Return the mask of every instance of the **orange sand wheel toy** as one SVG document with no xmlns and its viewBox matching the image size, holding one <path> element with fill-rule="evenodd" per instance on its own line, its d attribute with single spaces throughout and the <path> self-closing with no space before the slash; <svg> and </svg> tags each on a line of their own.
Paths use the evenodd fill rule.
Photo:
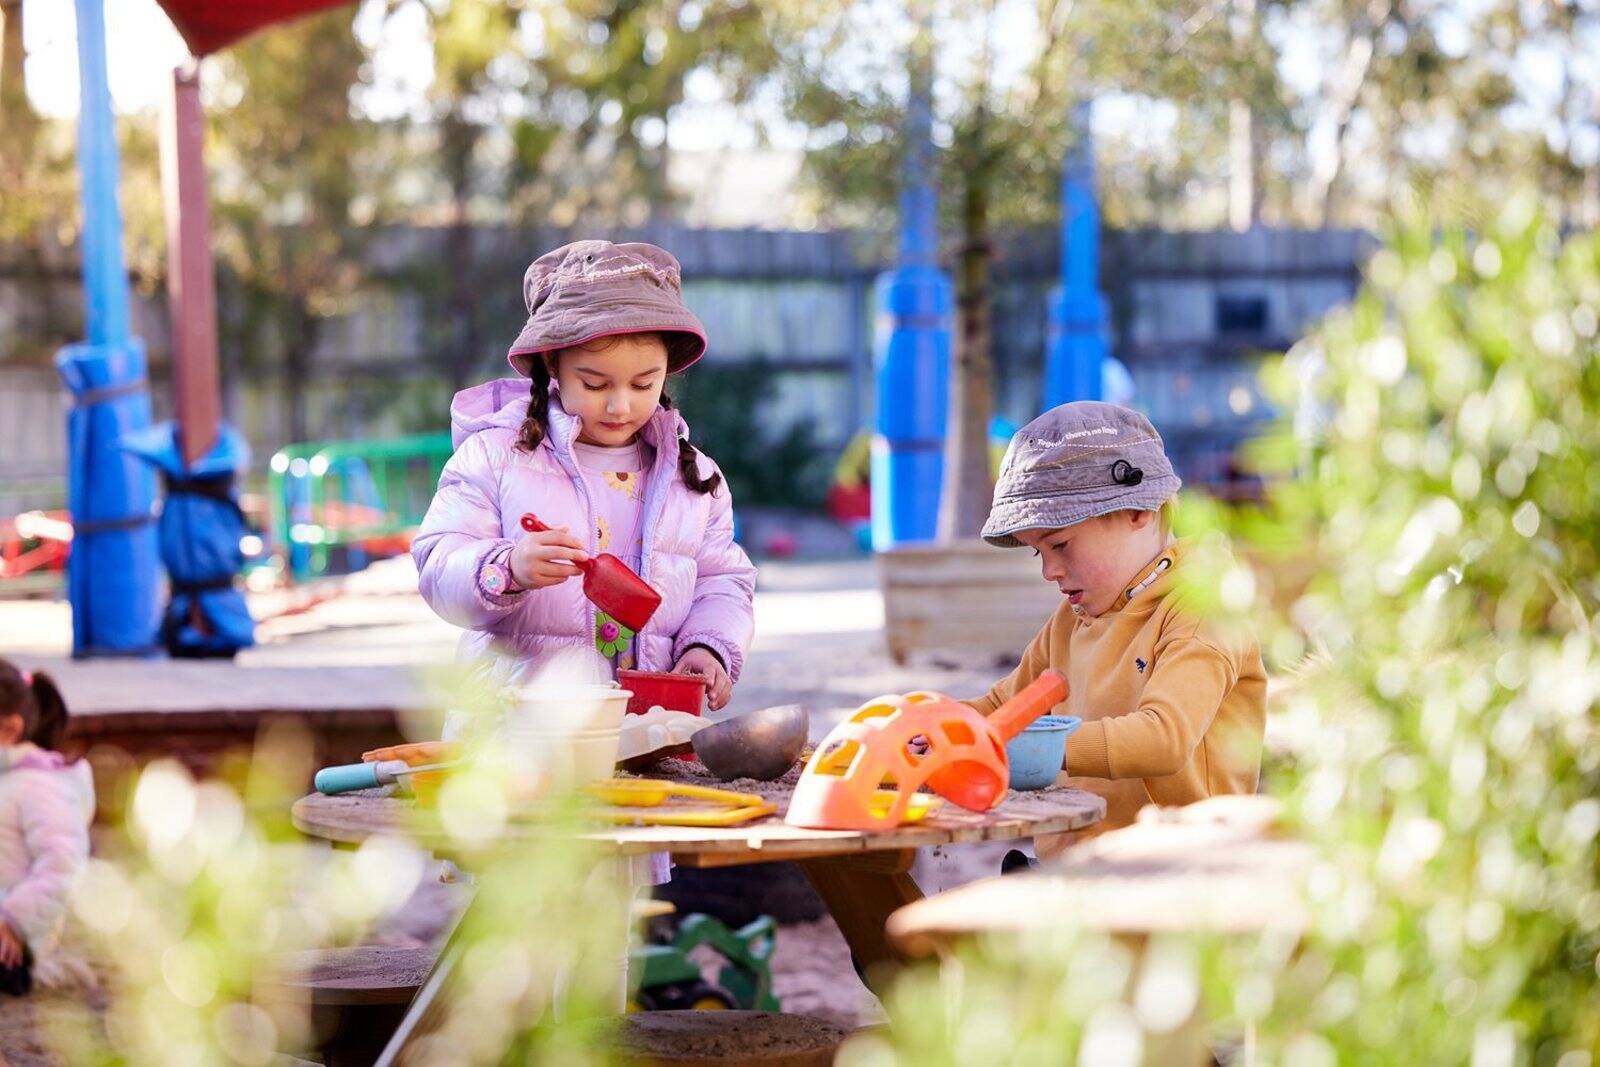
<svg viewBox="0 0 1600 1067">
<path fill-rule="evenodd" d="M 814 829 L 887 830 L 926 815 L 932 798 L 917 792 L 924 785 L 962 807 L 985 812 L 997 804 L 1006 791 L 1010 771 L 1004 744 L 1067 697 L 1067 680 L 1059 671 L 1047 670 L 987 719 L 969 706 L 941 694 L 927 692 L 881 697 L 862 706 L 852 717 L 836 726 L 818 747 L 798 780 L 785 818 L 790 824 Z M 926 743 L 923 752 L 912 748 L 912 741 L 920 738 Z"/>
</svg>

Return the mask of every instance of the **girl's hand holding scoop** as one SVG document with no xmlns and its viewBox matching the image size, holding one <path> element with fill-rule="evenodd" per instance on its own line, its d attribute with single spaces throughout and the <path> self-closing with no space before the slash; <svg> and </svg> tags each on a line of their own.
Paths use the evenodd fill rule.
<svg viewBox="0 0 1600 1067">
<path fill-rule="evenodd" d="M 532 589 L 544 588 L 556 585 L 581 573 L 573 564 L 590 558 L 581 543 L 564 528 L 534 532 L 526 532 L 513 548 L 509 560 L 509 567 L 513 581 L 523 588 Z"/>
<path fill-rule="evenodd" d="M 690 648 L 680 657 L 672 672 L 696 675 L 707 680 L 707 702 L 710 710 L 718 710 L 726 705 L 731 695 L 731 681 L 719 658 L 706 647 L 697 645 Z"/>
</svg>

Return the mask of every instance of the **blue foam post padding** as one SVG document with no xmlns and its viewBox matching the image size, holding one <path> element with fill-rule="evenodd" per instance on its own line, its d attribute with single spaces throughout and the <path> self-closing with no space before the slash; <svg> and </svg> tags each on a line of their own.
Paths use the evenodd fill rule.
<svg viewBox="0 0 1600 1067">
<path fill-rule="evenodd" d="M 221 426 L 217 444 L 205 455 L 186 467 L 177 446 L 175 425 L 164 423 L 124 440 L 124 448 L 161 471 L 167 491 L 158 524 L 160 551 L 170 579 L 170 599 L 162 618 L 160 635 L 170 655 L 184 658 L 227 657 L 254 644 L 253 623 L 243 593 L 233 583 L 245 560 L 239 543 L 248 530 L 234 490 L 235 472 L 248 463 L 249 446 L 233 428 Z"/>
<path fill-rule="evenodd" d="M 144 348 L 136 338 L 116 343 L 67 345 L 56 358 L 57 370 L 75 400 L 68 416 L 68 508 L 75 531 L 66 573 L 68 598 L 71 605 L 75 656 L 155 654 L 160 614 L 160 568 L 153 511 L 154 477 L 149 467 L 123 452 L 120 445 L 128 436 L 148 428 L 151 415 Z"/>
</svg>

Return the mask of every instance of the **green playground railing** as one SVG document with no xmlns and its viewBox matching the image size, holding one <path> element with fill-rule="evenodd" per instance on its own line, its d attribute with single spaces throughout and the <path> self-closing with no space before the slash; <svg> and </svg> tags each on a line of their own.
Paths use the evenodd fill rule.
<svg viewBox="0 0 1600 1067">
<path fill-rule="evenodd" d="M 401 551 L 427 511 L 442 470 L 453 450 L 448 432 L 377 440 L 298 443 L 277 452 L 270 461 L 269 488 L 274 538 L 285 558 L 286 570 L 297 582 L 328 574 L 336 548 L 344 548 L 352 566 L 360 566 L 366 553 Z"/>
</svg>

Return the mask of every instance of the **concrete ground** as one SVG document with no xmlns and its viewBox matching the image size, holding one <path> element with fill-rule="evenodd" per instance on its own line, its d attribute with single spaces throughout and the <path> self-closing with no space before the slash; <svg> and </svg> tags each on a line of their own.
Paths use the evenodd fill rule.
<svg viewBox="0 0 1600 1067">
<path fill-rule="evenodd" d="M 263 709 L 404 708 L 426 704 L 423 669 L 452 661 L 459 631 L 436 617 L 418 595 L 409 558 L 401 557 L 312 592 L 251 594 L 259 644 L 230 662 L 158 660 L 71 660 L 71 615 L 65 603 L 39 600 L 0 601 L 0 653 L 29 669 L 44 669 L 56 676 L 74 713 Z M 774 562 L 761 565 L 756 602 L 756 639 L 730 705 L 716 717 L 783 703 L 798 703 L 811 710 L 815 735 L 864 701 L 883 693 L 930 689 L 975 696 L 1004 671 L 1004 665 L 930 658 L 903 668 L 890 662 L 882 642 L 883 607 L 870 558 L 833 562 Z"/>
</svg>

